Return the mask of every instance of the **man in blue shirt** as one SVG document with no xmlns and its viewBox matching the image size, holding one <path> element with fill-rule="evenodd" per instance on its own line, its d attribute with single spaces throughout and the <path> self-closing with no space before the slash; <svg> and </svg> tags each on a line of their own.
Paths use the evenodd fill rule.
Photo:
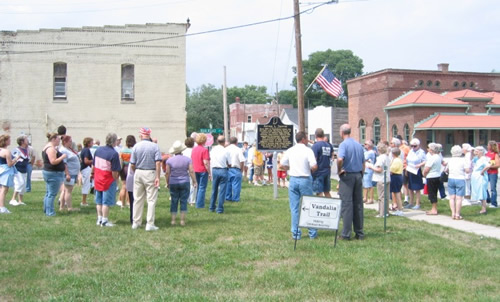
<svg viewBox="0 0 500 302">
<path fill-rule="evenodd" d="M 339 239 L 351 240 L 352 226 L 354 225 L 355 238 L 361 240 L 364 238 L 363 225 L 363 210 L 362 185 L 364 166 L 364 151 L 362 146 L 357 141 L 350 137 L 351 131 L 351 127 L 347 124 L 343 124 L 340 128 L 340 134 L 343 140 L 339 147 L 337 160 L 339 179 L 339 194 L 342 201 L 342 207 L 343 229 Z"/>
<path fill-rule="evenodd" d="M 331 185 L 330 174 L 331 176 L 331 162 L 333 155 L 333 149 L 332 145 L 325 141 L 325 137 L 323 129 L 319 128 L 315 130 L 316 141 L 312 147 L 313 152 L 315 156 L 317 162 L 318 168 L 312 175 L 313 179 L 313 190 L 316 195 L 321 196 L 331 197 L 330 193 Z"/>
</svg>

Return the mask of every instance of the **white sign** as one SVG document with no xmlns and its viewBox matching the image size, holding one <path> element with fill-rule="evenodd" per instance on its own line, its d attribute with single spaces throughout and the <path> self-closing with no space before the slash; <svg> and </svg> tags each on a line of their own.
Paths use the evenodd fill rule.
<svg viewBox="0 0 500 302">
<path fill-rule="evenodd" d="M 303 196 L 302 199 L 300 209 L 299 227 L 308 228 L 324 229 L 337 230 L 341 214 L 341 200 L 337 198 L 330 198 L 315 196 Z"/>
</svg>

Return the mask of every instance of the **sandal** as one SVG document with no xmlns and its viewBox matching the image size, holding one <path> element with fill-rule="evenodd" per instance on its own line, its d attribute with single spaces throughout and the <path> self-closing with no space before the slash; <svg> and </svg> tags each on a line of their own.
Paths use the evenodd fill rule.
<svg viewBox="0 0 500 302">
<path fill-rule="evenodd" d="M 432 211 L 428 211 L 427 210 L 426 215 L 438 215 L 438 213 L 430 212 Z"/>
<path fill-rule="evenodd" d="M 454 219 L 457 220 L 463 220 L 463 217 L 459 215 L 457 217 L 456 215 Z"/>
<path fill-rule="evenodd" d="M 479 214 L 482 215 L 486 215 L 487 213 L 487 211 L 482 212 L 484 211 L 480 211 Z"/>
</svg>

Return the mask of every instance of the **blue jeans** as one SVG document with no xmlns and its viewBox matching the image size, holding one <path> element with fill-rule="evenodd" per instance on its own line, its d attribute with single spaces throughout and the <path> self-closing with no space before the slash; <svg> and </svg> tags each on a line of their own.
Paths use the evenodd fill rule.
<svg viewBox="0 0 500 302">
<path fill-rule="evenodd" d="M 170 212 L 173 213 L 177 213 L 179 202 L 180 204 L 180 211 L 183 212 L 187 212 L 187 202 L 189 197 L 190 189 L 190 184 L 188 181 L 187 183 L 175 184 L 170 184 L 170 189 L 171 203 Z"/>
<path fill-rule="evenodd" d="M 204 208 L 205 206 L 205 196 L 208 180 L 208 172 L 197 172 L 195 173 L 197 184 L 198 184 L 198 188 L 196 200 L 196 208 Z"/>
<path fill-rule="evenodd" d="M 291 217 L 291 227 L 292 237 L 295 239 L 301 239 L 301 231 L 298 227 L 299 220 L 300 200 L 302 196 L 307 195 L 313 195 L 312 186 L 312 177 L 295 177 L 291 176 L 289 183 L 289 198 Z M 317 230 L 310 228 L 309 231 L 309 238 L 317 238 Z"/>
<path fill-rule="evenodd" d="M 209 211 L 217 211 L 217 213 L 224 213 L 224 204 L 226 192 L 226 186 L 228 177 L 228 173 L 227 169 L 223 169 L 213 168 L 212 173 L 212 188 Z M 217 210 L 215 204 L 217 199 L 218 199 Z"/>
<path fill-rule="evenodd" d="M 44 213 L 48 216 L 55 216 L 56 214 L 54 207 L 54 200 L 59 191 L 59 190 L 64 179 L 64 172 L 48 171 L 42 170 L 44 180 L 46 183 L 46 193 L 44 199 L 44 203 L 43 207 Z"/>
<path fill-rule="evenodd" d="M 31 178 L 33 167 L 31 164 L 28 164 L 27 167 L 27 175 L 26 188 L 26 192 L 31 192 Z"/>
<path fill-rule="evenodd" d="M 228 173 L 228 180 L 226 194 L 226 200 L 238 202 L 240 201 L 240 197 L 241 187 L 242 177 L 241 170 L 237 168 L 229 168 Z"/>
<path fill-rule="evenodd" d="M 498 178 L 498 174 L 488 174 L 488 178 L 490 186 L 490 188 L 491 194 L 489 191 L 488 194 L 487 202 L 494 206 L 497 206 L 497 188 L 496 190 Z"/>
</svg>

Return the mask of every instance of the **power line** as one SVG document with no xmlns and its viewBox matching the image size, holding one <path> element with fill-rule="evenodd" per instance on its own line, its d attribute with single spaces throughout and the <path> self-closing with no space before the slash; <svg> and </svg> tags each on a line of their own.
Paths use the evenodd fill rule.
<svg viewBox="0 0 500 302">
<path fill-rule="evenodd" d="M 102 45 L 97 45 L 78 47 L 59 49 L 44 50 L 34 51 L 1 51 L 0 55 L 4 55 L 8 54 L 12 55 L 19 54 L 50 53 L 51 52 L 70 51 L 86 49 L 99 48 L 112 47 L 126 45 L 137 44 L 157 41 L 166 40 L 185 37 L 189 37 L 214 33 L 249 27 L 282 21 L 294 18 L 295 14 L 291 16 L 285 17 L 262 21 L 246 24 L 217 29 L 188 34 L 183 34 L 175 36 L 143 40 L 118 43 Z M 324 5 L 335 3 L 335 0 L 331 1 L 323 2 L 311 8 L 305 10 L 298 13 L 300 15 L 307 13 L 312 13 L 315 9 L 320 7 Z"/>
</svg>

